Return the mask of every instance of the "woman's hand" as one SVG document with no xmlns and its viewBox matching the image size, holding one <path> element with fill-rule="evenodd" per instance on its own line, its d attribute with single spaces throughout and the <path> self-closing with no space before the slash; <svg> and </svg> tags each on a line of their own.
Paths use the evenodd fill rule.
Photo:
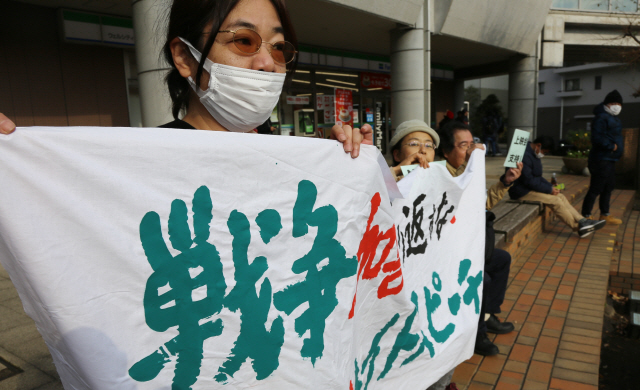
<svg viewBox="0 0 640 390">
<path fill-rule="evenodd" d="M 13 132 L 15 130 L 16 126 L 11 120 L 4 115 L 4 114 L 0 113 L 0 133 L 3 134 L 9 134 Z"/>
<path fill-rule="evenodd" d="M 334 125 L 331 131 L 330 139 L 335 139 L 342 143 L 345 152 L 350 153 L 352 158 L 358 158 L 361 144 L 373 145 L 373 129 L 369 124 L 365 124 L 362 128 L 353 128 L 348 125 Z"/>
<path fill-rule="evenodd" d="M 416 152 L 406 158 L 397 165 L 392 167 L 393 171 L 396 176 L 401 176 L 402 172 L 401 167 L 411 165 L 417 164 L 421 166 L 419 167 L 425 168 L 429 168 L 429 162 L 426 155 L 420 152 Z"/>
</svg>

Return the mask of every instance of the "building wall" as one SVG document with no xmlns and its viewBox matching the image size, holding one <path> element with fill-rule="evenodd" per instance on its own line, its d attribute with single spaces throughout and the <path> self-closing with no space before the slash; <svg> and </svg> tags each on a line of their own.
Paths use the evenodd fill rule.
<svg viewBox="0 0 640 390">
<path fill-rule="evenodd" d="M 557 141 L 560 137 L 565 138 L 568 132 L 574 130 L 590 130 L 590 125 L 593 115 L 593 110 L 596 105 L 603 101 L 607 93 L 615 89 L 619 91 L 623 97 L 624 104 L 620 117 L 624 127 L 631 128 L 640 128 L 640 118 L 637 113 L 640 108 L 640 98 L 633 97 L 634 89 L 640 87 L 640 75 L 633 69 L 626 67 L 610 67 L 608 68 L 591 69 L 561 73 L 557 73 L 552 69 L 541 70 L 539 74 L 539 82 L 544 82 L 545 93 L 538 96 L 538 135 L 550 135 Z M 561 107 L 561 99 L 558 95 L 564 87 L 562 80 L 580 78 L 580 88 L 582 95 L 575 97 L 565 97 Z M 601 89 L 595 89 L 595 76 L 602 76 Z M 573 69 L 580 69 L 578 66 Z"/>
<path fill-rule="evenodd" d="M 0 0 L 0 15 L 4 16 L 0 28 L 0 83 L 0 110 L 19 126 L 128 126 L 129 122 L 123 54 L 122 49 L 90 45 L 63 43 L 60 38 L 58 17 L 55 9 L 35 6 L 4 0 Z"/>
</svg>

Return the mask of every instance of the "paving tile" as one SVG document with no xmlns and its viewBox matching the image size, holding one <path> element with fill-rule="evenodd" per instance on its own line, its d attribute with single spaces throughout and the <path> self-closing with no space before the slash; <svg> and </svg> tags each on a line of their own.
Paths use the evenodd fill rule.
<svg viewBox="0 0 640 390">
<path fill-rule="evenodd" d="M 512 348 L 511 353 L 508 360 L 513 360 L 521 362 L 528 363 L 531 357 L 533 351 L 533 347 L 531 346 L 519 344 L 516 343 Z"/>
<path fill-rule="evenodd" d="M 520 336 L 532 337 L 537 339 L 542 329 L 542 325 L 538 323 L 528 322 L 526 322 L 522 327 L 519 333 Z"/>
<path fill-rule="evenodd" d="M 547 353 L 538 351 L 534 351 L 533 355 L 532 360 L 550 363 L 553 363 L 555 359 L 555 354 L 553 353 Z"/>
<path fill-rule="evenodd" d="M 599 365 L 597 364 L 588 363 L 565 359 L 557 358 L 554 363 L 554 366 L 574 371 L 577 371 L 594 374 L 599 374 Z"/>
<path fill-rule="evenodd" d="M 524 374 L 516 372 L 506 370 L 501 373 L 499 380 L 499 384 L 501 382 L 505 384 L 502 386 L 510 385 L 514 385 L 519 387 L 522 385 L 524 378 Z"/>
<path fill-rule="evenodd" d="M 539 352 L 551 354 L 555 354 L 557 349 L 559 340 L 557 338 L 542 336 L 538 340 L 535 350 Z"/>
<path fill-rule="evenodd" d="M 496 355 L 498 356 L 487 357 L 483 359 L 482 363 L 479 368 L 480 372 L 481 371 L 499 375 L 506 361 L 506 356 L 500 355 Z"/>
<path fill-rule="evenodd" d="M 595 346 L 600 348 L 602 339 L 599 337 L 596 338 L 582 335 L 578 335 L 567 333 L 562 334 L 562 340 L 564 341 Z"/>
<path fill-rule="evenodd" d="M 493 389 L 493 386 L 488 384 L 476 382 L 472 382 L 467 389 L 468 390 L 489 390 Z"/>
<path fill-rule="evenodd" d="M 564 318 L 556 317 L 547 317 L 547 318 L 544 324 L 544 328 L 547 329 L 558 330 L 562 330 L 565 321 Z"/>
<path fill-rule="evenodd" d="M 473 378 L 473 381 L 487 384 L 491 385 L 495 385 L 497 382 L 499 375 L 483 371 L 477 371 Z"/>
<path fill-rule="evenodd" d="M 552 376 L 555 380 L 555 378 L 591 385 L 598 386 L 598 374 L 591 374 L 583 372 L 575 371 L 557 367 L 554 367 L 552 374 Z"/>
<path fill-rule="evenodd" d="M 507 360 L 503 369 L 503 371 L 510 371 L 525 374 L 528 368 L 528 364 L 523 362 L 512 360 Z"/>
<path fill-rule="evenodd" d="M 529 380 L 526 380 L 523 385 L 522 390 L 546 390 L 549 388 L 548 387 L 547 383 L 542 383 Z"/>
<path fill-rule="evenodd" d="M 548 383 L 550 379 L 552 370 L 553 368 L 553 364 L 544 362 L 536 361 L 532 361 L 529 367 L 526 378 L 528 380 L 544 383 Z"/>
<path fill-rule="evenodd" d="M 454 374 L 452 378 L 452 382 L 455 382 L 459 387 L 465 386 L 469 384 L 478 367 L 476 365 L 464 362 L 455 367 Z"/>
</svg>

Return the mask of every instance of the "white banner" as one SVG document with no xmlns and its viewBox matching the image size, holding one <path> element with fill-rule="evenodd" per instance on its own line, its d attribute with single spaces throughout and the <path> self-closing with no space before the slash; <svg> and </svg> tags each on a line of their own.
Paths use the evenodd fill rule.
<svg viewBox="0 0 640 390">
<path fill-rule="evenodd" d="M 376 147 L 363 147 L 359 159 L 351 159 L 335 141 L 201 131 L 115 128 L 20 128 L 12 135 L 0 137 L 0 257 L 19 293 L 26 311 L 34 320 L 50 350 L 66 389 L 301 389 L 424 389 L 472 354 L 481 297 L 484 232 L 484 160 L 475 152 L 466 173 L 454 180 L 442 166 L 415 170 L 399 184 L 407 197 L 391 203 L 384 180 L 392 180 Z"/>
</svg>

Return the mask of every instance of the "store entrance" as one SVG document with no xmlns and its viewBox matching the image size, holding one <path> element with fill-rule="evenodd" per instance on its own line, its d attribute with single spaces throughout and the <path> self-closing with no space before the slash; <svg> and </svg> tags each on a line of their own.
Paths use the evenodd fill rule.
<svg viewBox="0 0 640 390">
<path fill-rule="evenodd" d="M 378 94 L 364 92 L 361 96 L 361 102 L 360 117 L 363 118 L 363 124 L 367 123 L 372 126 L 374 134 L 374 144 L 381 152 L 386 157 L 390 156 L 390 152 L 388 149 L 388 143 L 391 137 L 391 104 L 390 97 Z"/>
</svg>

